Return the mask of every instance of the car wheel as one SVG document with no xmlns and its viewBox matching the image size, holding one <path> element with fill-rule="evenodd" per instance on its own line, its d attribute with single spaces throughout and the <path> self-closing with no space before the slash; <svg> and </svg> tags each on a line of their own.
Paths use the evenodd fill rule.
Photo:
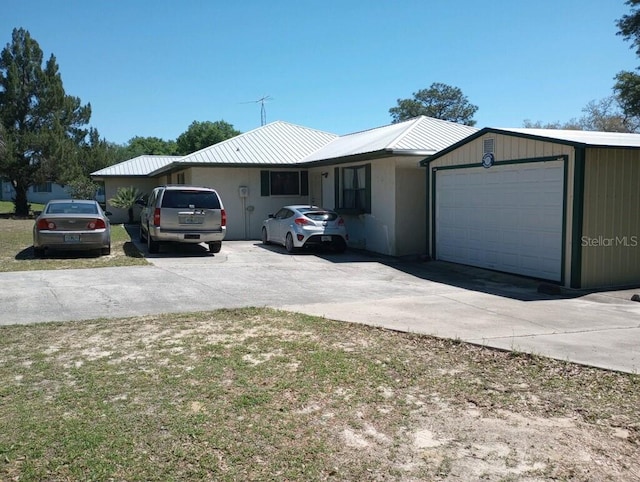
<svg viewBox="0 0 640 482">
<path fill-rule="evenodd" d="M 271 244 L 269 240 L 268 239 L 267 229 L 264 227 L 262 229 L 262 244 L 267 245 Z"/>
<path fill-rule="evenodd" d="M 109 246 L 107 247 L 105 247 L 101 248 L 101 254 L 104 255 L 110 255 L 111 253 L 111 247 Z"/>
<path fill-rule="evenodd" d="M 36 258 L 40 258 L 44 257 L 45 251 L 43 248 L 39 248 L 33 247 L 34 255 Z"/>
<path fill-rule="evenodd" d="M 295 249 L 293 242 L 293 238 L 291 233 L 287 233 L 285 243 L 285 247 L 287 251 L 287 252 L 292 253 L 296 250 Z"/>
<path fill-rule="evenodd" d="M 209 249 L 211 253 L 219 253 L 221 250 L 221 241 L 216 241 L 218 242 L 213 242 L 209 243 Z"/>
<path fill-rule="evenodd" d="M 145 238 L 144 231 L 142 225 L 143 224 L 140 224 L 139 231 L 139 240 L 143 242 L 146 241 L 146 236 Z"/>
<path fill-rule="evenodd" d="M 148 252 L 152 254 L 155 254 L 159 252 L 159 242 L 153 240 L 149 230 L 148 229 L 146 239 L 147 237 L 147 244 Z"/>
</svg>

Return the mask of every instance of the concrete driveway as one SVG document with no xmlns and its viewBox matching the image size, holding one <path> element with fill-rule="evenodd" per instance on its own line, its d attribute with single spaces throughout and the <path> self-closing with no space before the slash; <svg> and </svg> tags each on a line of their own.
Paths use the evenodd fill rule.
<svg viewBox="0 0 640 482">
<path fill-rule="evenodd" d="M 159 255 L 150 255 L 151 266 L 73 270 L 0 273 L 0 325 L 100 318 L 111 318 L 170 312 L 185 312 L 249 306 L 267 306 L 340 320 L 457 339 L 502 349 L 522 351 L 604 368 L 630 372 L 640 372 L 640 303 L 629 301 L 638 290 L 554 296 L 537 293 L 538 283 L 528 279 L 439 262 L 420 263 L 348 252 L 342 255 L 323 253 L 288 255 L 282 247 L 266 247 L 254 241 L 224 242 L 222 252 L 214 256 L 200 246 L 163 246 Z"/>
</svg>

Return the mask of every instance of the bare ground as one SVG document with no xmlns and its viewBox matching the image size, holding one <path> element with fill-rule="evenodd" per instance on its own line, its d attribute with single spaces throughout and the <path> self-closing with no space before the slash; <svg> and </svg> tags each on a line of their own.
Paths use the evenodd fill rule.
<svg viewBox="0 0 640 482">
<path fill-rule="evenodd" d="M 145 446 L 153 466 L 134 464 L 109 473 L 115 480 L 148 479 L 164 462 L 161 454 L 177 443 L 168 427 L 159 438 L 157 426 L 170 426 L 165 420 L 197 415 L 199 426 L 193 437 L 179 442 L 191 469 L 166 466 L 163 473 L 169 477 L 217 480 L 354 480 L 629 481 L 640 480 L 640 378 L 521 354 L 507 353 L 445 340 L 393 332 L 269 310 L 226 310 L 214 313 L 5 328 L 0 334 L 0 381 L 4 387 L 0 424 L 9 427 L 0 438 L 0 479 L 23 480 L 26 459 L 34 458 L 15 435 L 12 414 L 25 392 L 39 393 L 47 404 L 60 404 L 60 391 L 75 393 L 78 407 L 94 403 L 83 384 L 87 378 L 100 377 L 106 392 L 97 395 L 118 408 L 118 417 L 126 419 L 142 408 L 153 422 L 146 428 L 122 428 L 130 445 Z M 54 469 L 46 457 L 32 462 L 52 479 L 69 477 L 74 471 Z M 35 361 L 45 362 L 54 370 L 34 377 Z M 33 415 L 48 423 L 40 405 L 35 404 Z M 128 381 L 110 388 L 108 380 L 118 376 Z M 171 380 L 147 387 L 149 377 Z M 77 407 L 74 417 L 92 417 Z M 118 423 L 106 416 L 105 425 Z M 112 440 L 110 450 L 120 450 Z M 59 409 L 68 416 L 71 409 Z"/>
</svg>

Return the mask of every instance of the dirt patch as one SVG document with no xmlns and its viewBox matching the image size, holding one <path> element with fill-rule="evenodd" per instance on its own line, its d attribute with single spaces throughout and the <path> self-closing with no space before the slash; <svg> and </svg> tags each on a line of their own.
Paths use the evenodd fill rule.
<svg viewBox="0 0 640 482">
<path fill-rule="evenodd" d="M 484 480 L 507 481 L 570 480 L 640 481 L 640 380 L 637 375 L 619 374 L 521 354 L 511 354 L 439 339 L 398 333 L 282 312 L 248 309 L 196 314 L 3 328 L 0 339 L 0 380 L 3 409 L 0 422 L 6 429 L 0 435 L 0 479 L 13 479 L 28 474 L 47 479 L 72 478 L 76 467 L 85 478 L 148 479 L 163 473 L 163 477 L 220 480 Z M 80 439 L 82 450 L 74 452 Z"/>
</svg>

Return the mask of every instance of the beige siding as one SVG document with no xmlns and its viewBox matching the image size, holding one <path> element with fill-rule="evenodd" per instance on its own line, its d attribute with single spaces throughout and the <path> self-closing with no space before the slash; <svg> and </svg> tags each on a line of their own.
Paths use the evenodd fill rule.
<svg viewBox="0 0 640 482">
<path fill-rule="evenodd" d="M 487 134 L 449 153 L 433 162 L 430 167 L 437 167 L 454 166 L 470 164 L 481 164 L 483 152 L 483 143 L 485 139 L 493 138 L 495 143 L 495 162 L 544 157 L 558 155 L 573 155 L 573 147 L 551 142 L 547 142 L 500 134 L 488 133 Z"/>
<path fill-rule="evenodd" d="M 581 280 L 583 288 L 640 284 L 640 151 L 619 149 L 588 149 L 586 157 L 582 249 L 582 265 Z"/>
<path fill-rule="evenodd" d="M 494 139 L 494 153 L 496 162 L 523 160 L 554 156 L 568 156 L 568 165 L 566 182 L 567 188 L 566 196 L 565 241 L 564 249 L 565 255 L 564 271 L 565 275 L 565 285 L 569 284 L 571 279 L 572 221 L 574 162 L 574 150 L 573 146 L 538 140 L 534 140 L 516 136 L 492 133 L 488 133 L 435 160 L 429 166 L 430 170 L 444 167 L 470 165 L 480 165 L 483 154 L 483 140 L 490 138 Z M 428 212 L 429 224 L 432 230 L 435 224 L 432 212 Z M 433 172 L 429 172 L 429 186 L 432 185 Z M 431 235 L 429 238 L 430 253 L 433 253 Z M 431 193 L 429 193 L 431 203 Z"/>
</svg>

